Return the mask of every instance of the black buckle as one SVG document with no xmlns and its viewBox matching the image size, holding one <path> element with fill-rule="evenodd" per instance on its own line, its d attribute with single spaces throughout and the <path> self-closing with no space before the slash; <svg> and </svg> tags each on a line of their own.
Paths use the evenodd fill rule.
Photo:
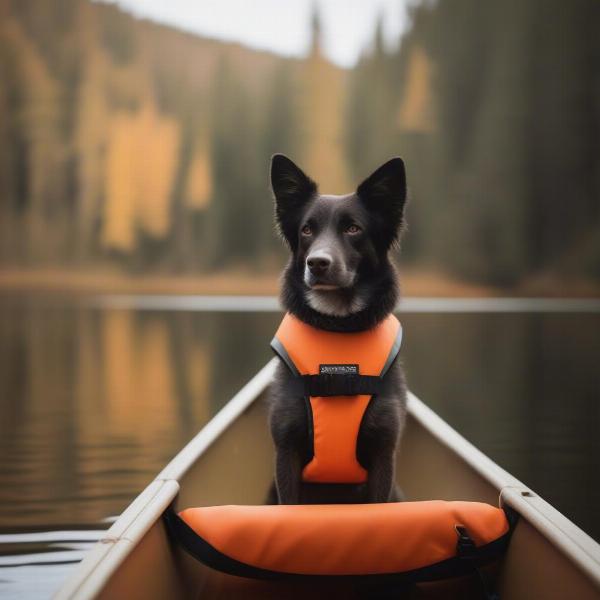
<svg viewBox="0 0 600 600">
<path fill-rule="evenodd" d="M 454 526 L 458 536 L 457 545 L 457 554 L 460 558 L 469 559 L 476 557 L 476 546 L 469 534 L 465 526 L 458 524 Z"/>
</svg>

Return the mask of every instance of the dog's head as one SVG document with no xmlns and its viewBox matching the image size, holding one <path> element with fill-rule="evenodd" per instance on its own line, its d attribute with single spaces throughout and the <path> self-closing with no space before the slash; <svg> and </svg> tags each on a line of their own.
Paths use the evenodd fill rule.
<svg viewBox="0 0 600 600">
<path fill-rule="evenodd" d="M 370 284 L 390 270 L 388 251 L 397 239 L 401 228 L 406 197 L 406 185 L 404 165 L 400 158 L 392 158 L 360 184 L 354 193 L 341 196 L 319 194 L 315 183 L 290 159 L 282 155 L 274 155 L 271 166 L 271 181 L 276 203 L 276 220 L 280 231 L 293 253 L 287 273 L 294 273 L 296 283 L 302 283 L 305 300 L 317 312 L 333 316 L 344 317 L 365 309 L 370 299 Z"/>
</svg>

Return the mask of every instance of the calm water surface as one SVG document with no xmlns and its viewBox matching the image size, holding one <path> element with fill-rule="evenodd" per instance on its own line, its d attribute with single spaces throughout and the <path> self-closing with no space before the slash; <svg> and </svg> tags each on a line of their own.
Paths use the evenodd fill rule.
<svg viewBox="0 0 600 600">
<path fill-rule="evenodd" d="M 92 303 L 34 297 L 0 296 L 0 585 L 0 598 L 48 598 L 101 533 L 181 447 L 271 357 L 268 344 L 281 315 L 260 302 L 252 312 L 232 312 L 230 303 L 223 312 L 216 304 L 195 305 L 174 301 L 170 310 L 160 310 L 169 302 L 132 302 L 106 298 Z M 449 305 L 412 302 L 401 316 L 405 330 L 402 355 L 411 389 L 483 451 L 547 499 L 596 539 L 600 539 L 600 368 L 600 314 L 597 309 L 544 307 L 543 312 L 520 312 L 517 306 L 504 313 L 502 305 L 492 305 L 480 313 L 472 302 L 457 312 Z"/>
</svg>

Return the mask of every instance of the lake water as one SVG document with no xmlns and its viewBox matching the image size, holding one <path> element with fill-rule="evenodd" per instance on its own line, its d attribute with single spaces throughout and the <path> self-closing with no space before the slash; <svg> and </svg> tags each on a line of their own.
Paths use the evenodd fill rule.
<svg viewBox="0 0 600 600">
<path fill-rule="evenodd" d="M 53 297 L 5 295 L 0 297 L 0 576 L 0 598 L 48 598 L 100 534 L 184 444 L 271 356 L 268 343 L 281 317 L 274 299 L 115 297 L 69 300 Z M 554 505 L 595 538 L 600 540 L 600 301 L 577 302 L 489 300 L 441 301 L 411 299 L 406 302 L 400 316 L 404 327 L 402 357 L 411 389 L 468 439 Z"/>
</svg>

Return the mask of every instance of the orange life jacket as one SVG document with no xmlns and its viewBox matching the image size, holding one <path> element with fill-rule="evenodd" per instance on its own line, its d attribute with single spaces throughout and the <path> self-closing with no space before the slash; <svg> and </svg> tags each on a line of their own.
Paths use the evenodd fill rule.
<svg viewBox="0 0 600 600">
<path fill-rule="evenodd" d="M 367 472 L 356 458 L 357 442 L 361 423 L 370 401 L 380 388 L 383 378 L 399 352 L 403 330 L 395 316 L 391 315 L 372 329 L 354 333 L 337 333 L 314 328 L 287 313 L 277 331 L 271 345 L 295 376 L 296 387 L 292 391 L 306 398 L 312 422 L 309 427 L 312 444 L 312 455 L 303 470 L 303 481 L 315 483 L 361 483 L 367 481 Z"/>
</svg>

